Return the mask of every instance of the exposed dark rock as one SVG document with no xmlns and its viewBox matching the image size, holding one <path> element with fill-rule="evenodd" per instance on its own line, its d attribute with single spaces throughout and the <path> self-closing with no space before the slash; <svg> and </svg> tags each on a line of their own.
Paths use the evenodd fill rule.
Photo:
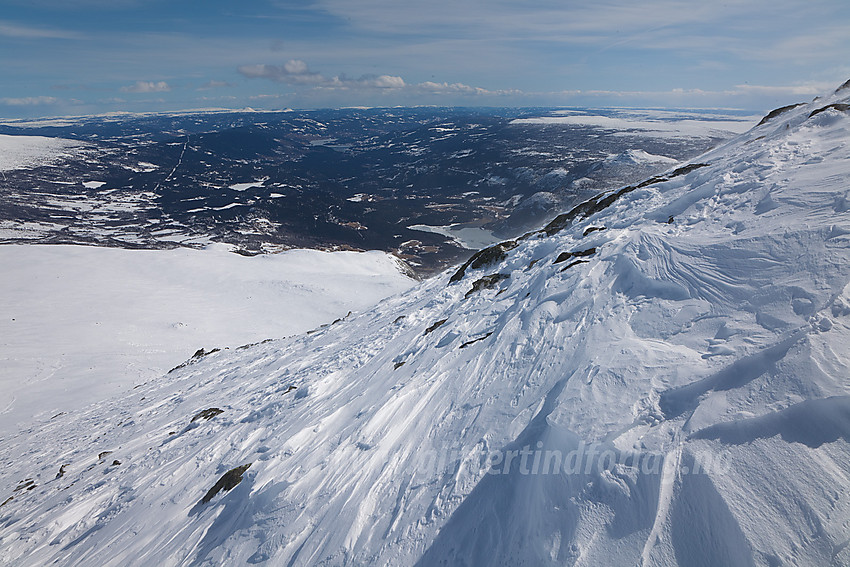
<svg viewBox="0 0 850 567">
<path fill-rule="evenodd" d="M 98 460 L 101 460 L 106 456 L 113 453 L 111 452 L 113 451 L 103 451 L 98 454 Z"/>
<path fill-rule="evenodd" d="M 762 125 L 782 114 L 804 104 L 805 103 L 797 103 L 778 108 L 771 111 L 765 116 L 762 119 L 757 125 L 758 126 Z"/>
<path fill-rule="evenodd" d="M 567 270 L 577 265 L 585 263 L 589 263 L 589 261 L 587 260 L 580 259 L 572 262 L 568 264 L 560 270 L 562 272 Z"/>
<path fill-rule="evenodd" d="M 294 390 L 297 390 L 297 387 L 293 385 L 290 385 L 284 393 L 285 394 L 286 394 Z"/>
<path fill-rule="evenodd" d="M 836 93 L 837 93 L 842 90 L 846 89 L 850 89 L 850 80 L 848 80 L 837 88 L 835 92 Z"/>
<path fill-rule="evenodd" d="M 473 282 L 472 287 L 464 296 L 468 298 L 471 294 L 481 290 L 494 287 L 499 283 L 510 277 L 509 274 L 496 273 L 496 274 L 487 275 Z"/>
<path fill-rule="evenodd" d="M 201 348 L 195 352 L 190 359 L 171 369 L 168 373 L 170 373 L 194 363 L 206 356 L 220 351 L 220 348 L 214 348 L 209 351 L 205 351 L 205 348 Z"/>
<path fill-rule="evenodd" d="M 671 215 L 666 222 L 668 223 L 666 224 L 673 224 L 675 221 L 674 216 Z"/>
<path fill-rule="evenodd" d="M 262 341 L 251 343 L 239 346 L 234 350 L 242 350 L 247 349 L 251 347 L 256 346 L 261 344 L 265 344 L 274 340 L 276 340 L 272 338 L 268 338 Z"/>
<path fill-rule="evenodd" d="M 25 490 L 29 491 L 33 489 L 37 486 L 32 478 L 28 478 L 23 481 L 19 482 L 18 486 L 14 490 L 14 492 Z"/>
<path fill-rule="evenodd" d="M 229 491 L 238 485 L 242 480 L 243 475 L 253 463 L 248 463 L 234 468 L 228 471 L 223 475 L 219 479 L 200 501 L 200 504 L 205 504 L 208 502 L 222 490 Z"/>
<path fill-rule="evenodd" d="M 590 234 L 594 232 L 599 231 L 606 230 L 606 227 L 602 226 L 590 226 L 585 229 L 582 236 L 585 237 Z"/>
<path fill-rule="evenodd" d="M 679 176 L 686 175 L 691 172 L 701 168 L 711 165 L 707 163 L 694 163 L 692 164 L 688 164 L 676 169 L 668 175 L 668 180 Z"/>
<path fill-rule="evenodd" d="M 13 496 L 9 496 L 1 505 L 0 503 L 0 507 L 2 507 L 14 499 L 14 497 Z"/>
<path fill-rule="evenodd" d="M 462 344 L 459 348 L 466 348 L 466 347 L 478 342 L 484 340 L 493 334 L 493 332 L 491 331 L 478 338 L 468 341 Z"/>
<path fill-rule="evenodd" d="M 350 316 L 352 315 L 352 311 L 349 311 L 346 316 L 337 319 L 332 322 L 331 325 L 334 325 L 341 322 L 346 319 Z"/>
<path fill-rule="evenodd" d="M 679 176 L 687 174 L 695 170 L 710 165 L 703 163 L 694 163 L 679 167 L 666 176 L 654 176 L 635 186 L 627 186 L 613 193 L 598 195 L 579 204 L 569 211 L 558 216 L 542 229 L 548 236 L 552 236 L 572 224 L 573 220 L 590 216 L 605 209 L 615 202 L 624 195 L 639 188 L 666 181 Z"/>
<path fill-rule="evenodd" d="M 540 230 L 527 233 L 515 240 L 506 241 L 484 249 L 476 253 L 455 272 L 450 279 L 450 284 L 462 279 L 469 268 L 475 269 L 506 259 L 508 251 L 518 246 L 518 240 L 522 240 L 536 234 L 551 236 L 572 225 L 575 220 L 588 217 L 607 208 L 623 196 L 639 188 L 666 181 L 679 176 L 685 175 L 697 169 L 711 165 L 706 163 L 692 163 L 679 167 L 667 175 L 654 176 L 634 186 L 626 186 L 615 192 L 599 194 L 575 206 L 570 210 L 557 216 Z M 603 230 L 605 227 L 594 227 L 585 232 L 585 236 L 594 230 Z"/>
<path fill-rule="evenodd" d="M 68 464 L 65 464 L 61 465 L 57 474 L 55 478 L 58 479 L 63 477 L 66 471 L 66 467 L 70 465 Z"/>
<path fill-rule="evenodd" d="M 598 195 L 579 204 L 569 211 L 558 216 L 545 226 L 542 230 L 547 236 L 551 236 L 570 226 L 574 220 L 587 217 L 605 209 L 615 202 L 624 195 L 635 190 L 637 186 L 627 186 L 616 192 Z M 661 181 L 667 179 L 657 178 Z"/>
<path fill-rule="evenodd" d="M 460 267 L 450 279 L 450 283 L 457 282 L 463 278 L 467 269 L 471 268 L 476 269 L 504 260 L 507 256 L 507 251 L 517 248 L 518 244 L 515 240 L 510 240 L 502 242 L 481 250 L 475 254 Z"/>
<path fill-rule="evenodd" d="M 395 324 L 396 324 L 403 320 L 405 317 L 405 315 L 400 315 L 392 322 Z"/>
<path fill-rule="evenodd" d="M 585 250 L 572 252 L 563 252 L 554 260 L 553 264 L 557 264 L 563 262 L 572 258 L 576 258 L 589 256 L 596 253 L 596 247 L 592 247 Z"/>
<path fill-rule="evenodd" d="M 424 335 L 426 335 L 432 332 L 444 324 L 448 319 L 446 318 L 447 319 L 442 319 L 437 321 L 426 329 Z"/>
<path fill-rule="evenodd" d="M 406 361 L 399 361 L 394 364 L 394 370 L 396 370 L 401 367 L 405 365 Z"/>
<path fill-rule="evenodd" d="M 830 109 L 834 109 L 842 112 L 846 112 L 850 111 L 850 104 L 842 103 L 833 103 L 820 108 L 815 110 L 811 112 L 808 118 L 810 118 L 818 114 Z"/>
<path fill-rule="evenodd" d="M 668 181 L 668 178 L 663 176 L 654 176 L 638 184 L 636 188 L 641 188 L 655 184 L 663 182 Z"/>
<path fill-rule="evenodd" d="M 256 256 L 262 253 L 263 252 L 258 251 L 248 250 L 240 248 L 232 251 L 236 253 L 243 256 L 250 257 Z"/>
<path fill-rule="evenodd" d="M 197 413 L 191 420 L 191 422 L 195 422 L 197 420 L 202 419 L 209 420 L 225 411 L 215 407 L 205 409 Z"/>
</svg>

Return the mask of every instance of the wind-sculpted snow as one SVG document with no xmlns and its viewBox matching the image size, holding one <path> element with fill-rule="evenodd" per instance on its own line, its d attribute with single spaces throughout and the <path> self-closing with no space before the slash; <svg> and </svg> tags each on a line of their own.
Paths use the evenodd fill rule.
<svg viewBox="0 0 850 567">
<path fill-rule="evenodd" d="M 847 90 L 781 114 L 693 162 L 704 166 L 677 170 L 625 191 L 615 190 L 546 230 L 527 235 L 453 276 L 448 271 L 368 311 L 301 337 L 210 353 L 123 398 L 61 415 L 3 441 L 0 506 L 0 561 L 12 565 L 244 565 L 850 565 L 850 381 L 850 115 L 834 107 L 809 117 L 813 110 L 848 100 Z M 228 490 L 222 480 L 232 470 L 242 471 L 241 481 Z M 554 263 L 560 256 L 579 252 L 583 263 Z M 208 407 L 223 410 L 208 419 L 192 419 Z M 226 488 L 199 504 L 219 482 Z"/>
</svg>

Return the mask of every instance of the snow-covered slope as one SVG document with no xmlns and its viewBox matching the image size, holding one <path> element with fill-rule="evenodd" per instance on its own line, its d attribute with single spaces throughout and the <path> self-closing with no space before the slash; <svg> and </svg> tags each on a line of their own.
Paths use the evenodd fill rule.
<svg viewBox="0 0 850 567">
<path fill-rule="evenodd" d="M 850 561 L 850 284 L 850 118 L 844 105 L 812 113 L 850 98 L 848 89 L 788 111 L 691 163 L 641 184 L 593 200 L 554 220 L 545 230 L 482 253 L 465 269 L 433 278 L 367 312 L 310 335 L 206 355 L 125 397 L 57 417 L 2 441 L 0 485 L 10 499 L 0 509 L 0 561 L 17 565 L 652 565 L 847 565 Z"/>
<path fill-rule="evenodd" d="M 30 424 L 35 414 L 45 418 L 131 391 L 134 386 L 164 374 L 199 349 L 240 345 L 303 332 L 370 307 L 383 298 L 411 287 L 415 282 L 400 271 L 400 262 L 384 252 L 326 252 L 315 250 L 292 250 L 276 254 L 246 257 L 230 252 L 227 245 L 212 245 L 205 249 L 137 250 L 85 246 L 0 245 L 0 315 L 0 431 L 8 432 Z"/>
</svg>

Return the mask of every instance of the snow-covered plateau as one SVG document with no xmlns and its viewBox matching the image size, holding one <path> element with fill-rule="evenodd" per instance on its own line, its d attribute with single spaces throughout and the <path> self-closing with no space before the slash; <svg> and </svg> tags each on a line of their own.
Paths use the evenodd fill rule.
<svg viewBox="0 0 850 567">
<path fill-rule="evenodd" d="M 544 229 L 482 251 L 464 265 L 315 333 L 201 355 L 125 395 L 40 421 L 3 439 L 0 448 L 0 563 L 10 565 L 496 565 L 795 566 L 850 565 L 850 85 L 831 94 L 779 114 L 711 152 L 642 183 L 601 195 L 552 220 Z"/>
<path fill-rule="evenodd" d="M 0 283 L 0 378 L 0 431 L 8 432 L 29 424 L 34 416 L 49 417 L 130 391 L 135 386 L 162 375 L 199 349 L 225 348 L 304 332 L 369 307 L 385 297 L 411 287 L 416 282 L 402 273 L 399 260 L 382 252 L 327 252 L 315 250 L 291 250 L 276 254 L 247 257 L 229 252 L 229 246 L 218 244 L 203 249 L 137 250 L 85 246 L 21 245 L 0 246 L 0 265 L 5 267 Z"/>
</svg>

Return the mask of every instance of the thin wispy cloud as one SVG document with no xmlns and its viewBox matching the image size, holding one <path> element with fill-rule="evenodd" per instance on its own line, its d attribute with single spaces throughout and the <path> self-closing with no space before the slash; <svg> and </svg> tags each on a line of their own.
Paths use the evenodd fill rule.
<svg viewBox="0 0 850 567">
<path fill-rule="evenodd" d="M 75 40 L 85 38 L 82 34 L 71 31 L 33 26 L 4 21 L 0 21 L 0 37 L 34 40 L 41 39 L 56 39 Z"/>
</svg>

